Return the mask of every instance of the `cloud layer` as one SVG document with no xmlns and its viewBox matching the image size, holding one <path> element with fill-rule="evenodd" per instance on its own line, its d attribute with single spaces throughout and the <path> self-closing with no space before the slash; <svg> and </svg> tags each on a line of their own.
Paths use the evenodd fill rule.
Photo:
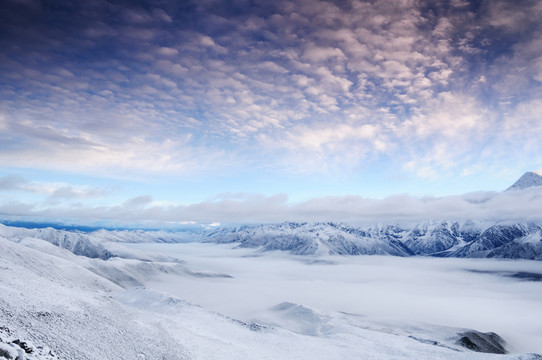
<svg viewBox="0 0 542 360">
<path fill-rule="evenodd" d="M 268 197 L 254 194 L 236 194 L 230 197 L 226 196 L 203 202 L 186 205 L 178 205 L 164 204 L 154 201 L 151 196 L 138 196 L 113 206 L 83 206 L 78 202 L 68 206 L 62 205 L 49 201 L 43 204 L 26 203 L 17 201 L 7 202 L 0 206 L 0 217 L 11 216 L 41 220 L 62 219 L 62 221 L 88 225 L 105 224 L 112 226 L 163 227 L 181 227 L 185 224 L 240 223 L 269 223 L 289 221 L 310 222 L 323 222 L 332 221 L 355 224 L 382 223 L 402 223 L 462 219 L 491 222 L 509 222 L 542 221 L 541 203 L 542 195 L 542 187 L 498 193 L 494 192 L 483 192 L 444 197 L 417 197 L 406 195 L 396 195 L 381 199 L 372 199 L 359 196 L 340 196 L 316 198 L 301 202 L 290 203 L 287 196 L 283 194 Z M 79 197 L 90 195 L 61 187 L 50 196 L 54 198 L 60 192 Z"/>
<path fill-rule="evenodd" d="M 542 74 L 539 21 L 542 10 L 539 2 L 529 0 L 518 5 L 505 1 L 435 3 L 408 1 L 391 4 L 383 2 L 279 1 L 261 6 L 239 0 L 227 5 L 219 1 L 187 2 L 177 6 L 166 2 L 141 2 L 130 5 L 97 1 L 81 4 L 59 2 L 55 6 L 37 1 L 5 1 L 2 19 L 2 78 L 0 120 L 2 142 L 1 165 L 116 172 L 135 170 L 182 173 L 200 169 L 257 166 L 262 158 L 276 169 L 297 172 L 347 171 L 382 162 L 426 178 L 445 171 L 455 171 L 484 163 L 496 167 L 531 153 L 540 164 L 540 146 L 536 141 L 542 133 L 539 115 Z M 521 159 L 519 166 L 531 166 L 530 161 Z"/>
</svg>

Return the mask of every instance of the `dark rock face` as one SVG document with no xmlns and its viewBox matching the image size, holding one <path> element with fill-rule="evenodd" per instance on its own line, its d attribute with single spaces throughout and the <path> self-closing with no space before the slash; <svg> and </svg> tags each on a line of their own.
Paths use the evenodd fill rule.
<svg viewBox="0 0 542 360">
<path fill-rule="evenodd" d="M 21 341 L 18 339 L 17 339 L 12 342 L 12 343 L 17 345 L 25 351 L 25 353 L 27 353 L 29 354 L 33 352 L 33 350 L 29 344 L 23 341 Z"/>
<path fill-rule="evenodd" d="M 10 329 L 4 326 L 0 326 L 0 359 L 15 360 L 59 360 L 56 354 L 46 346 L 36 346 L 27 340 L 22 340 L 19 338 L 14 338 L 13 334 Z"/>
<path fill-rule="evenodd" d="M 500 336 L 492 332 L 486 333 L 482 333 L 474 330 L 470 330 L 465 332 L 458 334 L 460 337 L 458 341 L 458 344 L 464 347 L 473 351 L 486 353 L 501 354 L 506 354 L 507 352 L 505 348 L 504 349 L 505 342 Z"/>
</svg>

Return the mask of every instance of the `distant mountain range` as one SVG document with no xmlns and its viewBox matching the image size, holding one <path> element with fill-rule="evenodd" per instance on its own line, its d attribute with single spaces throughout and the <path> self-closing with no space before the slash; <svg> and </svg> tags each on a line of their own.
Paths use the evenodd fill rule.
<svg viewBox="0 0 542 360">
<path fill-rule="evenodd" d="M 20 239 L 29 237 L 41 239 L 68 250 L 77 255 L 105 259 L 116 256 L 115 252 L 109 249 L 106 243 L 166 242 L 171 243 L 193 241 L 217 243 L 237 243 L 241 247 L 256 248 L 262 251 L 280 250 L 299 255 L 374 255 L 491 258 L 505 258 L 542 260 L 542 224 L 527 222 L 501 223 L 489 223 L 473 220 L 447 220 L 445 221 L 428 221 L 415 224 L 382 224 L 370 226 L 355 226 L 329 222 L 325 223 L 307 223 L 287 222 L 279 224 L 270 224 L 231 226 L 224 226 L 203 230 L 192 230 L 180 232 L 129 230 L 100 230 L 88 232 L 72 230 L 57 230 L 52 228 L 30 229 L 0 225 L 0 236 Z M 542 186 L 542 176 L 529 171 L 507 190 L 519 190 L 534 186 Z"/>
<path fill-rule="evenodd" d="M 116 256 L 115 252 L 108 249 L 107 243 L 115 242 L 128 243 L 153 242 L 166 242 L 171 243 L 193 241 L 219 243 L 238 243 L 240 247 L 257 248 L 261 251 L 281 250 L 298 255 L 356 255 L 433 256 L 437 257 L 502 258 L 542 260 L 542 227 L 536 223 L 487 224 L 469 220 L 463 221 L 426 222 L 413 225 L 381 225 L 370 227 L 358 227 L 335 223 L 289 223 L 224 227 L 189 233 L 178 233 L 135 231 L 113 231 L 101 230 L 89 233 L 51 229 L 28 229 L 0 226 L 0 236 L 14 239 L 37 238 L 69 250 L 75 254 L 89 257 L 106 259 Z"/>
<path fill-rule="evenodd" d="M 376 255 L 411 256 L 415 255 L 445 257 L 494 258 L 505 258 L 542 260 L 542 229 L 539 225 L 532 223 L 494 224 L 490 226 L 468 220 L 461 221 L 427 222 L 409 226 L 389 225 L 362 228 L 332 223 L 286 223 L 275 225 L 262 225 L 220 228 L 213 231 L 198 234 L 197 240 L 221 243 L 239 243 L 241 247 L 259 248 L 263 251 L 280 250 L 299 255 Z"/>
<path fill-rule="evenodd" d="M 248 225 L 236 227 L 223 227 L 193 235 L 200 241 L 223 243 L 238 243 L 243 247 L 259 248 L 263 251 L 282 250 L 301 255 L 329 254 L 352 255 L 383 255 L 406 256 L 419 255 L 423 256 L 480 258 L 487 257 L 542 260 L 542 227 L 537 223 L 489 223 L 473 220 L 448 220 L 439 222 L 429 221 L 408 225 L 384 224 L 373 226 L 358 227 L 332 223 L 286 223 L 275 225 Z M 535 172 L 526 172 L 506 191 L 519 190 L 542 185 L 542 176 Z"/>
</svg>

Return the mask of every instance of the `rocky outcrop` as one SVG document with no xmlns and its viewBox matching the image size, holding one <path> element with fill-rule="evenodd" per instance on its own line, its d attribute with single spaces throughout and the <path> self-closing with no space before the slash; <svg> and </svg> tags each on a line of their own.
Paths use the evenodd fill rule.
<svg viewBox="0 0 542 360">
<path fill-rule="evenodd" d="M 457 343 L 462 346 L 470 350 L 478 352 L 498 354 L 506 354 L 507 352 L 504 346 L 505 342 L 498 334 L 491 332 L 485 333 L 479 332 L 475 330 L 470 330 L 459 334 L 460 337 Z"/>
<path fill-rule="evenodd" d="M 18 337 L 14 336 L 10 329 L 4 326 L 0 326 L 0 359 L 15 360 L 57 360 L 59 359 L 52 350 L 45 346 L 40 345 L 36 346 L 28 340 L 22 340 Z"/>
</svg>

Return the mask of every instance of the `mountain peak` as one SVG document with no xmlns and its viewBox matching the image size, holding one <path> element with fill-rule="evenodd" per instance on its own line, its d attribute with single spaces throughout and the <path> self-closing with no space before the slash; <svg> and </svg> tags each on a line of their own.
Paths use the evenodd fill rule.
<svg viewBox="0 0 542 360">
<path fill-rule="evenodd" d="M 523 189 L 534 186 L 542 186 L 542 176 L 539 171 L 533 171 L 531 172 L 527 172 L 522 175 L 514 184 L 507 189 L 507 191 L 510 190 L 518 190 Z"/>
</svg>

